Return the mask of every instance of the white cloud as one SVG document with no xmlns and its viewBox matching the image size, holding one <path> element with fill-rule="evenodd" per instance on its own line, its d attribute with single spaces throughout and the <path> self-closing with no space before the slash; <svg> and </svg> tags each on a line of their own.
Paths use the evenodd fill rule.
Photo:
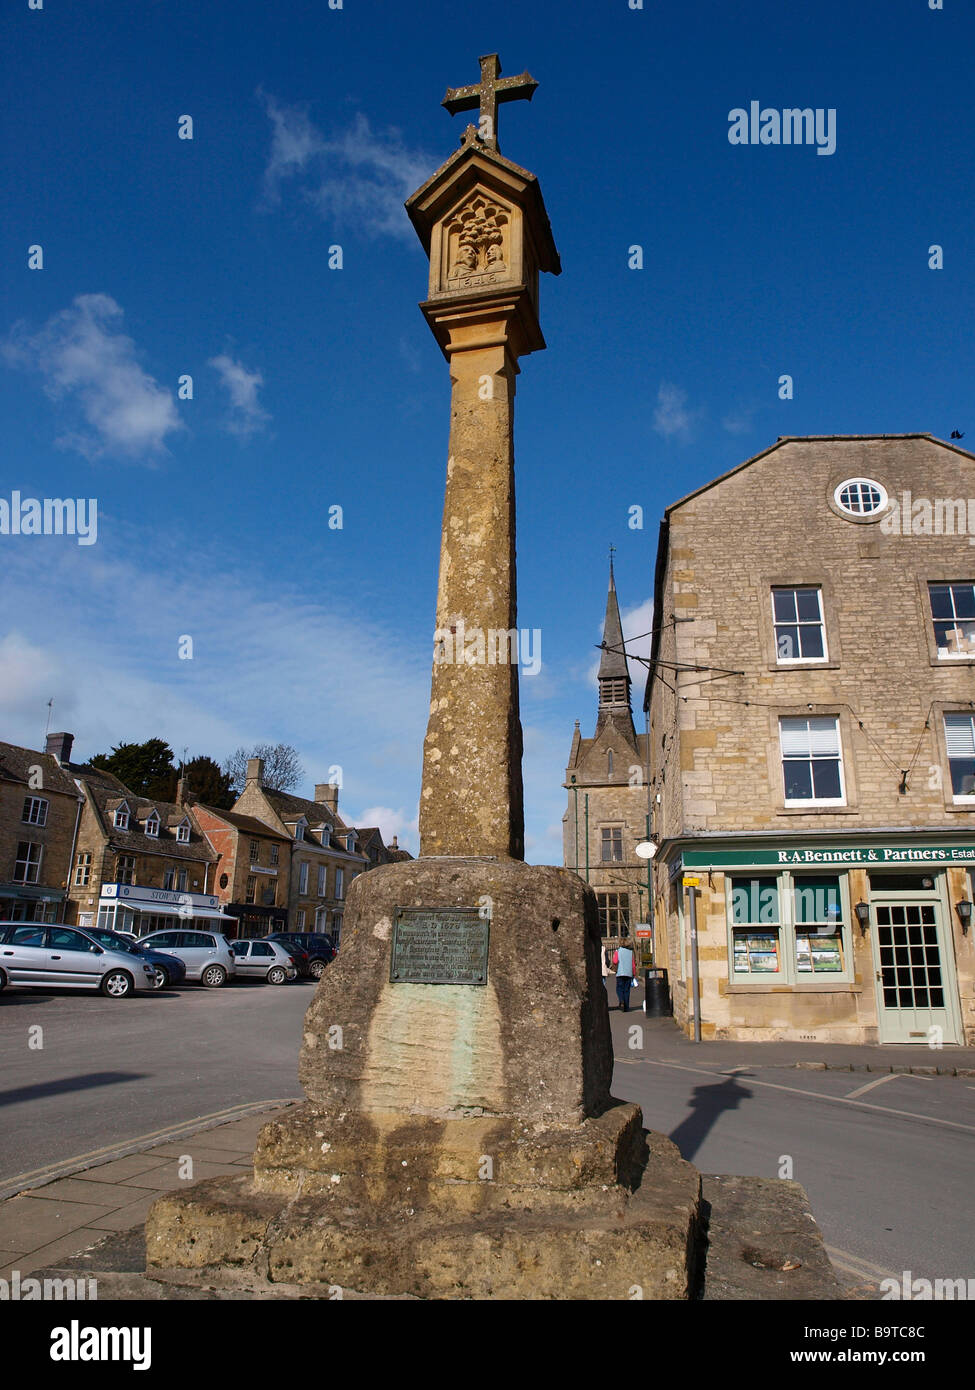
<svg viewBox="0 0 975 1390">
<path fill-rule="evenodd" d="M 147 459 L 165 452 L 166 436 L 183 427 L 172 394 L 141 367 L 134 341 L 120 330 L 123 312 L 117 302 L 106 294 L 87 294 L 76 297 L 70 307 L 52 316 L 40 330 L 32 334 L 22 323 L 14 327 L 2 349 L 6 363 L 39 373 L 50 398 L 66 402 L 70 424 L 55 442 L 93 459 L 108 454 Z"/>
<path fill-rule="evenodd" d="M 216 539 L 200 556 L 181 551 L 179 539 L 105 521 L 95 548 L 57 547 L 22 538 L 4 548 L 5 629 L 0 650 L 0 738 L 35 749 L 43 737 L 47 699 L 55 697 L 53 725 L 76 734 L 75 755 L 80 761 L 118 742 L 161 737 L 178 753 L 208 754 L 221 761 L 238 746 L 268 741 L 294 744 L 307 771 L 306 795 L 339 763 L 344 770 L 341 807 L 415 807 L 418 797 L 422 742 L 429 701 L 429 647 L 381 620 L 341 613 L 250 564 L 246 573 Z M 412 755 L 386 761 L 375 755 L 392 738 Z M 410 812 L 392 811 L 389 833 L 410 832 Z M 177 647 L 183 634 L 193 638 L 193 659 L 180 661 Z"/>
<path fill-rule="evenodd" d="M 407 149 L 397 129 L 374 132 L 364 114 L 358 112 L 350 126 L 328 138 L 312 123 L 303 107 L 279 105 L 272 96 L 259 92 L 273 126 L 270 152 L 264 174 L 264 189 L 268 202 L 278 202 L 284 179 L 298 180 L 301 191 L 324 218 L 343 230 L 361 230 L 374 235 L 414 238 L 403 204 L 406 198 L 429 177 L 440 161 L 424 152 Z"/>
<path fill-rule="evenodd" d="M 354 824 L 358 826 L 378 826 L 382 834 L 384 842 L 388 847 L 393 836 L 398 837 L 399 847 L 408 849 L 414 854 L 418 853 L 419 840 L 418 817 L 415 813 L 411 818 L 402 808 L 396 810 L 382 805 L 374 805 L 354 814 Z M 344 812 L 340 801 L 340 813 L 352 815 L 352 811 Z"/>
<path fill-rule="evenodd" d="M 687 407 L 687 392 L 672 383 L 663 382 L 659 387 L 653 425 L 654 431 L 666 438 L 677 438 L 684 442 L 691 438 L 694 415 Z"/>
<path fill-rule="evenodd" d="M 239 361 L 224 353 L 210 359 L 208 364 L 219 372 L 222 385 L 229 395 L 230 411 L 224 425 L 229 432 L 246 437 L 261 428 L 271 417 L 260 405 L 257 398 L 258 389 L 264 384 L 263 374 L 258 370 L 250 371 Z"/>
</svg>

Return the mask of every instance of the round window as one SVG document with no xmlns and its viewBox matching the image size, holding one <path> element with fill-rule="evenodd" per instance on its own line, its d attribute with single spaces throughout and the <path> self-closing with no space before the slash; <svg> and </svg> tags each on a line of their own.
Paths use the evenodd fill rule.
<svg viewBox="0 0 975 1390">
<path fill-rule="evenodd" d="M 221 888 L 224 889 L 226 888 L 229 882 L 229 878 L 227 874 L 221 874 L 219 882 Z"/>
<path fill-rule="evenodd" d="M 867 478 L 854 478 L 841 483 L 834 491 L 834 502 L 839 510 L 850 517 L 863 518 L 878 514 L 886 508 L 888 501 L 887 490 L 880 484 Z"/>
</svg>

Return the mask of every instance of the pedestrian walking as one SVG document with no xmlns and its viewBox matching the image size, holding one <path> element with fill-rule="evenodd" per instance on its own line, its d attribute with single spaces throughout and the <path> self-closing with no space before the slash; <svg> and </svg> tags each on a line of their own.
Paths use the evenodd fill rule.
<svg viewBox="0 0 975 1390">
<path fill-rule="evenodd" d="M 629 1008 L 629 998 L 635 971 L 635 957 L 628 936 L 623 936 L 616 954 L 616 990 L 620 1008 L 623 1012 L 627 1012 Z"/>
</svg>

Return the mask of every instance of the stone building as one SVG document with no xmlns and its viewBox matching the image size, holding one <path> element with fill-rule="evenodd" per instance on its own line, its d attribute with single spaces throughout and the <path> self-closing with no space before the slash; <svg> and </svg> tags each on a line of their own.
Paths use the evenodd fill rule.
<svg viewBox="0 0 975 1390">
<path fill-rule="evenodd" d="M 228 924 L 209 883 L 217 857 L 196 821 L 191 807 L 133 795 L 116 776 L 99 768 L 72 766 L 75 782 L 84 797 L 68 890 L 71 919 L 77 926 L 98 926 L 142 935 L 174 924 L 174 918 L 187 927 L 208 925 L 222 931 Z"/>
<path fill-rule="evenodd" d="M 647 838 L 647 738 L 635 731 L 631 703 L 631 681 L 624 651 L 622 629 L 613 569 L 611 562 L 598 682 L 598 705 L 594 737 L 583 739 L 576 721 L 564 784 L 568 791 L 568 805 L 563 820 L 563 863 L 581 875 L 593 888 L 597 896 L 602 934 L 609 946 L 617 945 L 622 933 L 640 932 L 641 964 L 651 964 L 652 946 L 648 932 L 650 898 L 647 862 L 635 856 L 635 845 Z"/>
<path fill-rule="evenodd" d="M 367 860 L 367 869 L 390 863 L 409 861 L 413 856 L 407 851 L 398 847 L 398 837 L 393 835 L 390 845 L 386 845 L 379 827 L 356 827 L 357 849 Z"/>
<path fill-rule="evenodd" d="M 289 930 L 293 932 L 321 932 L 340 940 L 346 893 L 353 877 L 368 867 L 368 859 L 358 852 L 355 827 L 347 826 L 338 813 L 338 787 L 333 784 L 317 784 L 313 801 L 263 786 L 263 760 L 256 758 L 248 760 L 246 786 L 232 809 L 236 813 L 254 818 L 290 837 L 290 885 L 288 901 Z"/>
<path fill-rule="evenodd" d="M 665 509 L 656 566 L 654 634 L 646 698 L 650 721 L 658 960 L 669 967 L 675 1016 L 690 1033 L 693 1014 L 688 894 L 695 891 L 699 934 L 700 1018 L 702 1037 L 929 1044 L 975 1043 L 975 965 L 971 927 L 975 841 L 975 553 L 975 456 L 928 434 L 892 436 L 781 438 L 775 445 Z"/>
<path fill-rule="evenodd" d="M 292 840 L 290 836 L 251 816 L 210 807 L 193 801 L 193 814 L 217 855 L 212 877 L 213 890 L 225 911 L 237 921 L 236 935 L 240 937 L 262 937 L 270 933 L 287 930 Z"/>
<path fill-rule="evenodd" d="M 54 922 L 65 920 L 64 911 L 82 798 L 71 775 L 62 764 L 69 760 L 73 740 L 71 734 L 57 733 L 48 735 L 44 754 L 7 743 L 0 743 L 0 919 Z"/>
</svg>

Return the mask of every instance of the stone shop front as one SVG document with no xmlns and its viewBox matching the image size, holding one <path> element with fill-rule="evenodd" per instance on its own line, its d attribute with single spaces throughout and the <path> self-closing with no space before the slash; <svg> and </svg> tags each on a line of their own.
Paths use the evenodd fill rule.
<svg viewBox="0 0 975 1390">
<path fill-rule="evenodd" d="M 970 929 L 975 843 L 948 834 L 880 837 L 876 831 L 870 837 L 687 837 L 662 844 L 657 866 L 658 962 L 669 967 L 675 1019 L 692 1037 L 694 1015 L 689 893 L 696 893 L 702 1037 L 758 1041 L 785 1040 L 840 1043 L 875 1042 L 941 1047 L 975 1042 L 975 969 Z"/>
</svg>

